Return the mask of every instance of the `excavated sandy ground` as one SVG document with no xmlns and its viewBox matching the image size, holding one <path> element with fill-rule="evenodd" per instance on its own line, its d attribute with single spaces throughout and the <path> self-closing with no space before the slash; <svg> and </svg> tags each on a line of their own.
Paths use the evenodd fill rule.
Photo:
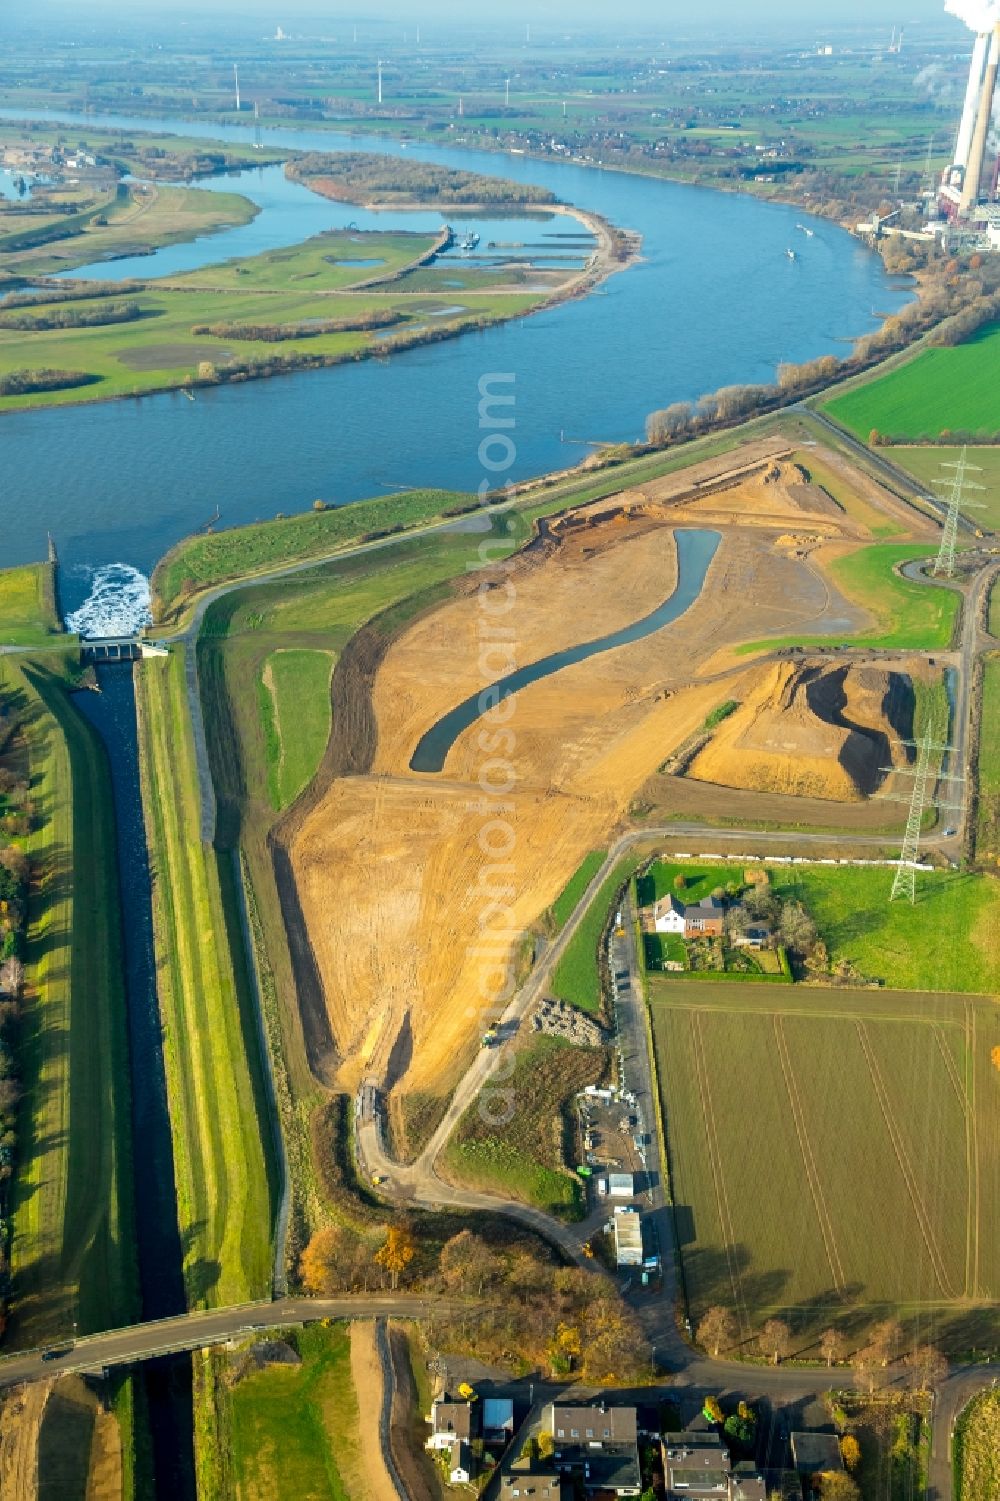
<svg viewBox="0 0 1000 1501">
<path fill-rule="evenodd" d="M 853 663 L 845 668 L 821 662 L 781 661 L 769 664 L 734 714 L 722 723 L 688 769 L 688 775 L 702 781 L 799 797 L 858 800 L 873 793 L 883 780 L 880 769 L 906 759 L 897 738 L 912 727 L 893 722 L 893 708 L 897 717 L 904 695 L 904 676 L 881 665 Z"/>
<path fill-rule="evenodd" d="M 366 1457 L 365 1488 L 363 1492 L 351 1491 L 365 1501 L 397 1501 L 397 1493 L 385 1463 L 382 1451 L 380 1420 L 383 1396 L 383 1375 L 377 1352 L 373 1322 L 356 1320 L 351 1321 L 350 1335 L 351 1372 L 359 1409 L 359 1435 L 361 1451 Z"/>
<path fill-rule="evenodd" d="M 371 775 L 337 778 L 302 824 L 290 853 L 341 1061 L 340 1083 L 350 1089 L 369 1071 L 385 1078 L 389 1063 L 402 1088 L 440 1093 L 464 1066 L 484 1024 L 483 1006 L 497 1002 L 520 936 L 552 902 L 588 850 L 605 845 L 638 789 L 723 697 L 746 698 L 763 670 L 732 654 L 736 644 L 778 632 L 845 633 L 868 625 L 865 615 L 834 589 L 815 550 L 820 543 L 840 551 L 870 536 L 787 464 L 765 483 L 774 466 L 768 453 L 755 452 L 759 471 L 720 494 L 691 497 L 691 470 L 662 484 L 674 496 L 632 492 L 556 522 L 540 542 L 413 624 L 390 648 L 376 677 L 373 698 L 379 740 Z M 409 761 L 419 737 L 447 711 L 509 670 L 640 619 L 670 595 L 676 578 L 675 525 L 715 526 L 723 535 L 701 596 L 684 616 L 651 637 L 570 667 L 521 691 L 508 724 L 478 721 L 459 738 L 437 776 L 409 772 Z M 516 784 L 485 802 L 479 781 L 503 781 L 492 760 L 512 762 Z M 483 928 L 500 930 L 495 947 L 484 952 Z M 481 847 L 480 838 L 498 840 L 492 858 Z M 704 680 L 723 666 L 729 676 Z M 497 814 L 501 826 L 483 832 Z"/>
</svg>

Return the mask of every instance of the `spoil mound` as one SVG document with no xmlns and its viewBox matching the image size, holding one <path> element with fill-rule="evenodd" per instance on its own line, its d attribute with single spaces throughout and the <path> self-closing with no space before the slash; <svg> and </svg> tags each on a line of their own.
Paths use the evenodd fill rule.
<svg viewBox="0 0 1000 1501">
<path fill-rule="evenodd" d="M 739 788 L 854 802 L 877 791 L 893 761 L 895 736 L 907 733 L 913 693 L 907 676 L 871 665 L 829 666 L 804 663 L 780 662 L 772 665 L 738 710 L 721 724 L 709 744 L 695 757 L 687 774 L 697 779 Z"/>
</svg>

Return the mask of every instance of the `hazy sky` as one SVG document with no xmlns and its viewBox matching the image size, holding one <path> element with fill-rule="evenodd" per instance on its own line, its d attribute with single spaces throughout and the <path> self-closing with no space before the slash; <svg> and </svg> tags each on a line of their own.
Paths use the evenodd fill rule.
<svg viewBox="0 0 1000 1501">
<path fill-rule="evenodd" d="M 325 29 L 334 30 L 346 23 L 404 18 L 429 24 L 440 18 L 482 25 L 519 24 L 526 20 L 551 27 L 614 19 L 620 24 L 639 23 L 669 30 L 673 24 L 688 30 L 698 18 L 715 23 L 731 19 L 744 32 L 756 17 L 771 22 L 780 20 L 792 23 L 797 31 L 816 30 L 841 22 L 914 24 L 944 20 L 943 0 L 756 0 L 752 6 L 745 0 L 673 0 L 620 0 L 610 12 L 606 0 L 499 0 L 495 5 L 483 0 L 470 10 L 469 0 L 379 0 L 332 3 L 328 0 L 48 0 L 56 8 L 85 16 L 117 10 L 134 19 L 146 12 L 162 23 L 175 13 L 259 15 L 287 26 L 299 19 L 322 20 Z"/>
</svg>

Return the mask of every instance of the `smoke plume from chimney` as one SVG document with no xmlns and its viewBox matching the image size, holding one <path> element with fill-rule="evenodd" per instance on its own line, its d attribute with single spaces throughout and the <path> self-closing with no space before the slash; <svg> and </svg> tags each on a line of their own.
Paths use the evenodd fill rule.
<svg viewBox="0 0 1000 1501">
<path fill-rule="evenodd" d="M 1000 0 L 946 0 L 945 7 L 946 11 L 962 20 L 970 29 L 978 33 L 988 32 L 1000 23 Z"/>
</svg>

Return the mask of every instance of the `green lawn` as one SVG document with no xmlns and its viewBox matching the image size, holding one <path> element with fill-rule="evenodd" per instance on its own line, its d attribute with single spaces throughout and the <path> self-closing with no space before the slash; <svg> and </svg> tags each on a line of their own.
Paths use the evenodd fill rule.
<svg viewBox="0 0 1000 1501">
<path fill-rule="evenodd" d="M 968 448 L 969 481 L 985 487 L 982 491 L 968 490 L 966 515 L 974 526 L 991 529 L 1000 528 L 1000 447 L 975 446 Z M 957 463 L 961 455 L 961 447 L 929 445 L 917 447 L 894 447 L 888 455 L 892 461 L 915 476 L 934 493 L 944 498 L 948 496 L 948 486 L 954 478 L 954 471 L 943 466 Z M 941 478 L 948 482 L 944 487 L 933 483 Z"/>
<path fill-rule="evenodd" d="M 266 659 L 259 683 L 259 700 L 268 764 L 268 786 L 272 805 L 279 811 L 292 803 L 315 774 L 329 739 L 331 722 L 330 679 L 334 662 L 333 653 L 320 650 L 287 648 L 276 650 Z"/>
<path fill-rule="evenodd" d="M 937 550 L 933 544 L 913 544 L 877 543 L 836 559 L 829 568 L 834 582 L 850 600 L 873 614 L 875 622 L 872 628 L 844 638 L 851 644 L 902 650 L 945 650 L 952 644 L 960 597 L 955 590 L 931 584 L 920 584 L 900 578 L 894 571 L 899 563 L 928 556 Z M 830 645 L 837 638 L 818 636 L 784 637 L 744 644 L 737 650 L 742 654 L 789 645 Z"/>
<path fill-rule="evenodd" d="M 552 975 L 551 990 L 554 995 L 590 1013 L 599 1012 L 601 1005 L 600 959 L 598 951 L 602 934 L 609 917 L 611 903 L 628 878 L 631 862 L 627 857 L 620 861 L 602 885 L 568 944 Z"/>
<path fill-rule="evenodd" d="M 1000 1501 L 1000 1392 L 992 1390 L 979 1394 L 962 1413 L 956 1425 L 953 1454 L 955 1473 L 955 1501 Z"/>
<path fill-rule="evenodd" d="M 602 866 L 607 852 L 603 850 L 596 850 L 588 854 L 552 905 L 551 914 L 554 934 L 560 930 L 572 914 L 587 888 Z"/>
<path fill-rule="evenodd" d="M 797 1351 L 814 1354 L 816 1334 L 833 1321 L 856 1347 L 870 1320 L 898 1312 L 919 1340 L 935 1339 L 955 1352 L 1000 1341 L 995 1302 L 1000 1286 L 1000 1120 L 991 1050 L 1000 1043 L 1000 1012 L 992 999 L 804 987 L 778 990 L 737 984 L 706 987 L 652 976 L 649 981 L 651 1020 L 670 1154 L 684 1281 L 694 1320 L 714 1302 L 730 1307 L 746 1340 L 777 1310 L 794 1324 Z"/>
<path fill-rule="evenodd" d="M 52 566 L 48 564 L 32 564 L 0 570 L 0 645 L 46 645 L 59 626 L 55 610 Z"/>
<path fill-rule="evenodd" d="M 348 1501 L 367 1496 L 365 1457 L 360 1444 L 358 1403 L 351 1376 L 350 1333 L 347 1325 L 313 1326 L 292 1332 L 302 1363 L 296 1366 L 271 1365 L 238 1381 L 223 1398 L 229 1403 L 233 1465 L 238 1497 L 247 1499 L 281 1494 L 318 1501 Z"/>
<path fill-rule="evenodd" d="M 66 695 L 64 682 L 40 664 L 0 659 L 0 700 L 11 695 L 25 712 L 29 769 L 38 818 L 27 845 L 33 872 L 26 954 L 27 983 L 19 1055 L 24 1096 L 18 1120 L 18 1160 L 13 1195 L 13 1343 L 35 1344 L 70 1334 L 75 1321 L 81 1333 L 122 1325 L 137 1316 L 138 1296 L 132 1220 L 131 1133 L 126 1020 L 110 778 L 103 746 Z"/>
<path fill-rule="evenodd" d="M 1000 325 L 994 324 L 955 348 L 927 349 L 885 374 L 863 383 L 825 403 L 827 413 L 866 441 L 872 429 L 902 440 L 935 437 L 947 432 L 994 435 L 1000 428 L 996 391 L 1000 382 Z"/>
<path fill-rule="evenodd" d="M 227 856 L 201 844 L 194 748 L 187 708 L 183 657 L 176 651 L 167 661 L 147 660 L 137 676 L 141 771 L 154 882 L 153 903 L 160 1004 L 164 1022 L 165 1058 L 186 1286 L 190 1307 L 226 1304 L 266 1295 L 270 1285 L 273 1190 L 269 1147 L 271 1135 L 263 1101 L 257 1036 L 238 925 L 232 867 Z"/>
<path fill-rule="evenodd" d="M 605 1049 L 577 1047 L 560 1038 L 540 1035 L 518 1050 L 508 1086 L 515 1110 L 510 1122 L 496 1127 L 480 1113 L 478 1100 L 466 1111 L 445 1150 L 444 1159 L 450 1174 L 463 1183 L 531 1205 L 562 1218 L 575 1219 L 581 1216 L 585 1202 L 581 1182 L 571 1170 L 576 1164 L 566 1161 L 565 1146 L 569 1136 L 570 1109 L 573 1096 L 589 1083 L 599 1082 L 608 1063 Z"/>
</svg>

